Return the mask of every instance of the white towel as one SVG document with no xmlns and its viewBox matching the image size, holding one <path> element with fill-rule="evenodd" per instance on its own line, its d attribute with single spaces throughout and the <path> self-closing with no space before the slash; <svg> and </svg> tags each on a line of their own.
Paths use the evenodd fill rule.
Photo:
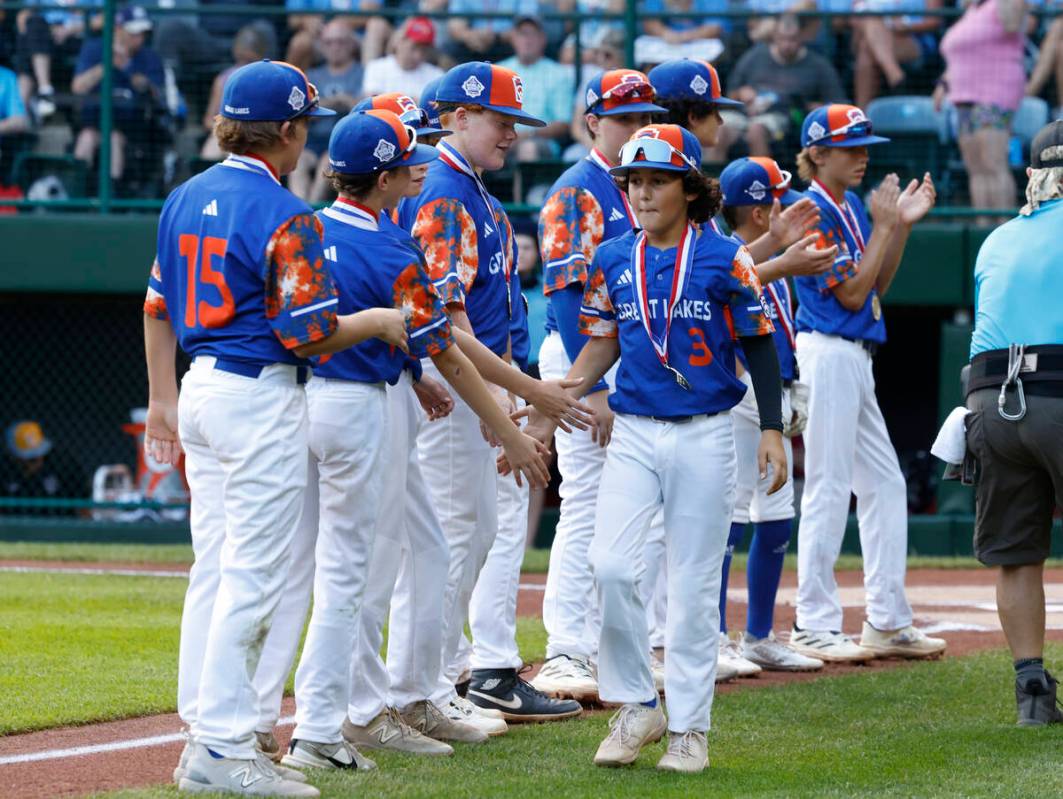
<svg viewBox="0 0 1063 799">
<path fill-rule="evenodd" d="M 960 406 L 952 410 L 941 428 L 931 448 L 931 454 L 948 463 L 959 464 L 963 462 L 966 450 L 966 435 L 965 419 L 969 412 L 967 408 Z"/>
</svg>

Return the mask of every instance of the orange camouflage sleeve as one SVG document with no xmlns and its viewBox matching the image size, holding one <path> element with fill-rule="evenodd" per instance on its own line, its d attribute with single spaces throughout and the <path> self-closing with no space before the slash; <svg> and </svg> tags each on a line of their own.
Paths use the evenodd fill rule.
<svg viewBox="0 0 1063 799">
<path fill-rule="evenodd" d="M 740 246 L 733 258 L 727 279 L 727 287 L 728 301 L 725 309 L 732 329 L 732 336 L 754 336 L 771 334 L 774 330 L 763 294 L 762 288 L 751 255 L 745 246 Z"/>
<path fill-rule="evenodd" d="M 149 276 L 148 287 L 143 308 L 144 313 L 149 317 L 161 320 L 168 320 L 169 316 L 162 281 L 161 268 L 157 256 L 153 263 Z"/>
<path fill-rule="evenodd" d="M 319 218 L 307 213 L 293 217 L 279 227 L 272 236 L 266 250 L 265 297 L 266 317 L 279 340 L 288 349 L 327 338 L 336 330 L 338 297 L 332 278 L 325 265 L 322 244 L 323 228 Z"/>
<path fill-rule="evenodd" d="M 418 359 L 438 355 L 455 343 L 449 321 L 440 298 L 420 263 L 414 260 L 399 275 L 393 287 L 394 306 L 403 312 L 407 327 L 410 356 Z"/>
<path fill-rule="evenodd" d="M 544 273 L 544 293 L 548 295 L 573 283 L 585 283 L 589 266 L 604 235 L 604 217 L 599 203 L 589 191 L 576 187 L 566 187 L 559 190 L 549 197 L 541 212 L 539 226 L 540 250 Z"/>
<path fill-rule="evenodd" d="M 807 235 L 816 235 L 815 248 L 824 250 L 838 244 L 838 252 L 830 270 L 815 276 L 816 285 L 821 293 L 826 293 L 857 274 L 858 266 L 850 252 L 844 236 L 841 231 L 836 228 L 825 215 L 821 215 L 821 220 L 818 226 L 808 231 Z"/>
<path fill-rule="evenodd" d="M 476 277 L 478 268 L 477 233 L 475 223 L 470 214 L 458 200 L 440 198 L 424 205 L 418 211 L 411 233 L 424 251 L 428 268 L 428 275 L 445 305 L 464 305 L 465 295 L 471 288 Z"/>
<path fill-rule="evenodd" d="M 579 329 L 581 334 L 592 337 L 613 338 L 618 337 L 618 327 L 613 306 L 609 295 L 604 272 L 599 263 L 593 262 L 586 283 L 580 308 Z"/>
</svg>

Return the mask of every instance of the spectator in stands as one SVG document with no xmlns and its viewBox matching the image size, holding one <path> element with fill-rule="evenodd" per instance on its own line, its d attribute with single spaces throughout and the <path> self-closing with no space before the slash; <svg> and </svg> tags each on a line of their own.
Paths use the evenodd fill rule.
<svg viewBox="0 0 1063 799">
<path fill-rule="evenodd" d="M 509 19 L 501 18 L 490 19 L 458 18 L 448 20 L 447 29 L 449 40 L 445 47 L 445 55 L 455 63 L 480 60 L 497 61 L 507 57 L 513 52 L 510 39 L 512 34 L 513 18 L 538 15 L 539 9 L 538 0 L 449 0 L 449 11 L 453 14 L 505 13 L 510 15 Z"/>
<path fill-rule="evenodd" d="M 178 15 L 166 15 L 161 18 L 154 35 L 153 44 L 166 66 L 172 68 L 187 96 L 197 97 L 197 108 L 204 103 L 199 87 L 206 87 L 219 69 L 228 62 L 233 39 L 242 28 L 253 24 L 268 43 L 267 57 L 274 58 L 278 51 L 276 30 L 272 18 L 255 17 L 251 14 L 204 14 L 200 16 L 190 13 Z M 249 11 L 258 6 L 273 4 L 271 0 L 165 0 L 172 6 L 180 7 L 221 5 L 246 7 Z"/>
<path fill-rule="evenodd" d="M 375 59 L 366 66 L 362 94 L 371 95 L 393 92 L 400 92 L 418 101 L 425 85 L 443 74 L 441 69 L 427 60 L 435 39 L 435 27 L 427 17 L 412 17 L 404 23 L 395 39 L 394 54 Z"/>
<path fill-rule="evenodd" d="M 38 11 L 31 7 L 20 10 L 16 16 L 15 69 L 18 73 L 20 90 L 24 105 L 30 108 L 39 122 L 56 111 L 53 68 L 60 69 L 64 60 L 72 60 L 80 49 L 85 31 L 85 18 L 81 12 L 56 9 Z M 57 0 L 57 5 L 73 5 L 74 0 Z M 38 4 L 30 0 L 30 6 Z"/>
<path fill-rule="evenodd" d="M 308 80 L 317 87 L 321 106 L 337 111 L 337 116 L 317 120 L 310 128 L 306 145 L 296 168 L 288 177 L 290 191 L 310 202 L 324 201 L 330 190 L 324 172 L 328 164 L 328 143 L 334 125 L 355 106 L 363 94 L 363 68 L 357 57 L 357 38 L 345 19 L 336 18 L 325 25 L 321 32 L 320 47 L 325 54 L 326 62 L 308 73 Z"/>
<path fill-rule="evenodd" d="M 24 132 L 28 130 L 30 126 L 28 116 L 19 91 L 17 76 L 13 71 L 5 67 L 0 66 L 0 149 L 2 149 L 4 136 Z M 0 175 L 0 184 L 6 179 L 5 175 Z"/>
<path fill-rule="evenodd" d="M 580 77 L 580 85 L 573 101 L 569 131 L 570 137 L 575 141 L 563 153 L 563 161 L 575 162 L 589 154 L 594 144 L 585 122 L 586 112 L 586 91 L 591 81 L 606 71 L 623 68 L 625 60 L 625 36 L 624 31 L 606 27 L 599 30 L 597 39 L 591 42 L 591 61 L 583 65 Z"/>
<path fill-rule="evenodd" d="M 516 21 L 512 35 L 515 56 L 501 61 L 501 65 L 516 72 L 521 78 L 523 85 L 523 107 L 528 113 L 547 122 L 546 127 L 518 129 L 518 141 L 514 147 L 516 158 L 521 161 L 532 161 L 544 158 L 558 158 L 561 153 L 561 141 L 567 137 L 570 120 L 571 99 L 573 95 L 573 76 L 572 71 L 546 56 L 546 34 L 538 17 L 522 17 Z"/>
<path fill-rule="evenodd" d="M 146 42 L 147 34 L 152 28 L 152 23 L 145 10 L 138 6 L 128 6 L 116 13 L 112 60 L 114 66 L 112 103 L 114 129 L 111 135 L 111 177 L 117 180 L 123 175 L 125 167 L 125 150 L 128 137 L 145 136 L 152 111 L 157 108 L 164 86 L 163 64 L 159 56 Z M 72 88 L 73 93 L 85 97 L 81 109 L 81 128 L 77 136 L 74 152 L 75 157 L 91 164 L 100 145 L 100 102 L 99 89 L 103 74 L 103 39 L 96 38 L 85 41 L 78 58 Z"/>
<path fill-rule="evenodd" d="M 754 42 L 769 42 L 773 37 L 779 16 L 788 13 L 792 14 L 803 11 L 811 11 L 817 8 L 816 0 L 748 0 L 748 6 L 749 10 L 758 14 L 749 18 L 747 24 L 748 37 Z"/>
<path fill-rule="evenodd" d="M 1024 92 L 1029 96 L 1039 96 L 1050 79 L 1054 78 L 1055 84 L 1057 112 L 1056 118 L 1063 116 L 1063 16 L 1057 16 L 1048 23 L 1046 32 L 1042 40 L 1037 60 Z"/>
<path fill-rule="evenodd" d="M 801 27 L 797 18 L 791 15 L 783 15 L 774 27 L 771 42 L 758 44 L 740 58 L 730 76 L 728 95 L 746 104 L 743 109 L 727 109 L 721 113 L 726 124 L 721 128 L 718 146 L 708 158 L 715 161 L 726 160 L 727 151 L 737 138 L 744 136 L 752 156 L 772 157 L 772 144 L 782 140 L 794 125 L 796 115 L 798 123 L 806 112 L 825 103 L 845 101 L 846 97 L 838 74 L 829 61 L 803 44 L 801 40 Z"/>
<path fill-rule="evenodd" d="M 731 30 L 731 22 L 725 17 L 714 16 L 719 12 L 729 10 L 729 0 L 643 0 L 643 13 L 649 16 L 643 22 L 644 35 L 637 38 L 635 45 L 635 59 L 640 68 L 683 57 L 697 58 L 711 62 L 715 60 L 724 52 L 724 36 Z M 691 13 L 702 14 L 702 18 L 675 18 L 669 15 Z"/>
<path fill-rule="evenodd" d="M 285 0 L 285 6 L 289 13 L 288 26 L 292 33 L 285 56 L 286 61 L 305 71 L 321 62 L 325 55 L 320 48 L 322 31 L 326 22 L 326 15 L 354 11 L 370 12 L 381 8 L 381 0 Z M 357 32 L 366 29 L 370 17 L 345 17 L 344 19 L 352 30 Z"/>
<path fill-rule="evenodd" d="M 0 489 L 5 497 L 24 499 L 66 499 L 87 497 L 88 484 L 84 474 L 74 461 L 54 450 L 51 440 L 45 437 L 40 424 L 30 419 L 10 424 L 5 433 L 6 453 L 0 465 Z M 5 511 L 16 514 L 70 514 L 71 510 L 52 508 L 13 508 Z"/>
<path fill-rule="evenodd" d="M 213 81 L 211 93 L 203 119 L 203 126 L 208 135 L 203 144 L 201 157 L 210 160 L 220 160 L 225 156 L 212 133 L 216 116 L 220 111 L 222 93 L 225 82 L 231 73 L 240 67 L 267 57 L 269 43 L 259 27 L 255 25 L 247 25 L 238 32 L 232 46 L 233 65 L 218 74 Z"/>
<path fill-rule="evenodd" d="M 1022 30 L 1026 9 L 1024 0 L 970 0 L 963 15 L 946 33 L 941 42 L 941 52 L 946 64 L 946 70 L 934 93 L 936 107 L 940 108 L 946 97 L 956 107 L 958 141 L 968 175 L 971 204 L 978 208 L 1011 209 L 1016 205 L 1016 184 L 1010 169 L 1008 154 L 1011 123 L 1023 97 L 1026 80 L 1024 65 L 1024 36 Z"/>
<path fill-rule="evenodd" d="M 404 21 L 400 18 L 371 17 L 367 22 L 362 38 L 362 60 L 364 65 L 387 54 L 393 47 L 393 42 Z M 398 10 L 409 11 L 412 16 L 447 11 L 449 0 L 398 0 L 388 5 Z M 435 45 L 437 49 L 442 45 L 445 34 L 445 27 L 435 27 Z"/>
<path fill-rule="evenodd" d="M 905 79 L 905 68 L 918 69 L 937 51 L 937 33 L 941 27 L 941 18 L 922 14 L 942 8 L 944 0 L 861 0 L 855 6 L 855 10 L 882 11 L 895 11 L 897 16 L 876 16 L 856 17 L 852 19 L 853 38 L 852 43 L 855 56 L 854 92 L 856 105 L 864 109 L 879 93 L 882 78 L 891 89 L 895 88 Z"/>
</svg>

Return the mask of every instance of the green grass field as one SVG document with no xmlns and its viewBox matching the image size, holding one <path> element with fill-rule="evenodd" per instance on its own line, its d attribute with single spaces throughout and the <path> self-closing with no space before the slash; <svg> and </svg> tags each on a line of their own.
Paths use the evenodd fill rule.
<svg viewBox="0 0 1063 799">
<path fill-rule="evenodd" d="M 0 542 L 0 560 L 59 560 L 90 563 L 96 562 L 155 563 L 162 564 L 190 564 L 193 559 L 191 545 L 55 543 Z M 983 568 L 974 558 L 913 556 L 908 559 L 909 568 Z M 549 559 L 549 549 L 533 549 L 526 552 L 523 569 L 526 573 L 546 573 Z M 854 555 L 841 555 L 837 565 L 840 570 L 854 570 L 862 568 L 861 557 Z M 744 569 L 745 555 L 740 553 L 735 556 L 734 569 Z M 787 555 L 785 569 L 796 570 L 796 555 Z M 1056 567 L 1063 565 L 1063 560 L 1048 560 L 1045 566 Z"/>
<path fill-rule="evenodd" d="M 664 749 L 661 744 L 648 748 L 635 766 L 621 770 L 599 770 L 590 762 L 609 717 L 602 712 L 575 722 L 519 728 L 483 746 L 462 748 L 453 759 L 419 760 L 393 755 L 375 757 L 381 769 L 373 774 L 340 775 L 317 772 L 310 777 L 326 797 L 529 797 L 688 797 L 692 796 L 793 797 L 990 797 L 1057 796 L 1063 793 L 1063 773 L 1057 768 L 1063 729 L 1024 730 L 1014 727 L 1009 662 L 1000 651 L 895 670 L 833 678 L 784 687 L 743 690 L 717 699 L 710 742 L 711 769 L 695 777 L 658 774 L 652 767 Z M 105 794 L 110 799 L 158 799 L 179 796 L 174 787 Z M 1059 659 L 1063 648 L 1054 647 L 1050 654 Z"/>
</svg>

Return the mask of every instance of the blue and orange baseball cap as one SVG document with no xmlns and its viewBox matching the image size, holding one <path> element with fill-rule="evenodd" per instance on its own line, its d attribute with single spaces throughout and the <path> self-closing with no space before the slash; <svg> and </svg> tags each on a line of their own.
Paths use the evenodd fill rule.
<svg viewBox="0 0 1063 799">
<path fill-rule="evenodd" d="M 618 69 L 605 72 L 591 80 L 587 87 L 585 98 L 586 112 L 601 116 L 606 116 L 633 113 L 658 113 L 668 111 L 653 103 L 656 93 L 645 73 L 630 69 Z"/>
<path fill-rule="evenodd" d="M 695 100 L 722 107 L 742 107 L 743 103 L 722 96 L 722 88 L 718 73 L 712 65 L 705 61 L 690 59 L 679 59 L 665 62 L 653 68 L 648 75 L 650 82 L 656 90 L 659 100 Z"/>
<path fill-rule="evenodd" d="M 329 143 L 329 165 L 333 172 L 344 174 L 368 174 L 402 167 L 422 165 L 438 158 L 438 151 L 433 147 L 417 144 L 417 134 L 413 128 L 403 123 L 397 115 L 390 110 L 353 111 L 338 122 L 332 130 Z"/>
<path fill-rule="evenodd" d="M 414 128 L 418 137 L 434 135 L 449 135 L 452 131 L 443 129 L 437 126 L 432 126 L 427 112 L 418 106 L 412 98 L 400 92 L 391 92 L 365 98 L 354 107 L 353 112 L 373 110 L 388 110 L 396 114 L 403 123 Z"/>
<path fill-rule="evenodd" d="M 777 198 L 784 207 L 797 202 L 802 195 L 790 188 L 792 176 L 789 172 L 781 169 L 774 159 L 763 157 L 746 157 L 732 162 L 720 173 L 720 183 L 723 195 L 723 205 L 730 206 L 771 205 Z"/>
<path fill-rule="evenodd" d="M 801 133 L 801 146 L 846 147 L 855 147 L 890 142 L 888 138 L 874 135 L 871 122 L 860 107 L 844 104 L 831 104 L 817 108 L 808 114 L 803 123 Z"/>
<path fill-rule="evenodd" d="M 234 71 L 225 82 L 220 112 L 223 117 L 236 120 L 253 121 L 288 121 L 304 116 L 322 117 L 336 115 L 335 111 L 318 106 L 318 91 L 301 70 L 285 62 L 264 59 L 244 66 Z"/>
<path fill-rule="evenodd" d="M 435 105 L 438 88 L 444 77 L 440 76 L 427 83 L 422 90 L 420 98 L 420 106 L 427 114 L 431 126 L 442 129 L 442 125 L 439 113 Z"/>
<path fill-rule="evenodd" d="M 476 105 L 516 119 L 520 123 L 534 127 L 544 127 L 546 123 L 523 110 L 523 83 L 520 77 L 510 69 L 485 62 L 470 62 L 453 67 L 444 75 L 437 89 L 435 101 L 439 103 L 449 102 L 464 105 Z"/>
<path fill-rule="evenodd" d="M 41 426 L 38 422 L 30 420 L 22 420 L 12 424 L 7 428 L 5 437 L 8 450 L 12 456 L 23 460 L 46 456 L 51 451 L 52 443 L 44 434 Z"/>
<path fill-rule="evenodd" d="M 632 169 L 656 169 L 675 172 L 700 171 L 702 158 L 702 148 L 695 135 L 682 127 L 672 124 L 656 124 L 640 128 L 620 149 L 620 164 L 610 169 L 610 174 L 621 175 Z"/>
</svg>

